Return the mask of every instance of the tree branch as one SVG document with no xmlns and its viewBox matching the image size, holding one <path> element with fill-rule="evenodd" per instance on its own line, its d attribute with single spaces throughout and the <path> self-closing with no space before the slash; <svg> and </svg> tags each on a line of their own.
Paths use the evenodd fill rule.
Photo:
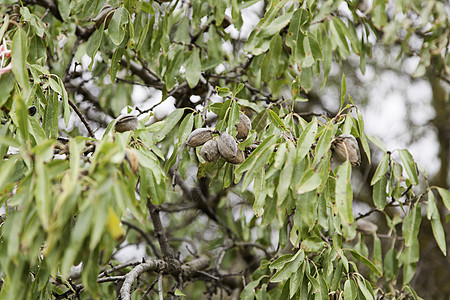
<svg viewBox="0 0 450 300">
<path fill-rule="evenodd" d="M 160 218 L 159 210 L 151 201 L 149 197 L 147 200 L 147 207 L 149 211 L 153 223 L 154 229 L 154 235 L 158 240 L 162 253 L 164 259 L 172 263 L 175 261 L 174 257 L 174 253 L 172 248 L 169 244 Z"/>
<path fill-rule="evenodd" d="M 167 274 L 172 275 L 176 277 L 179 273 L 180 274 L 185 277 L 189 277 L 197 271 L 199 271 L 208 267 L 210 260 L 205 255 L 199 258 L 180 266 L 172 268 L 169 263 L 162 260 L 151 260 L 140 264 L 133 268 L 129 273 L 124 276 L 124 281 L 122 286 L 120 290 L 120 300 L 131 300 L 131 287 L 134 281 L 142 274 L 149 271 L 152 271 L 156 273 Z"/>
<path fill-rule="evenodd" d="M 157 258 L 161 258 L 161 254 L 158 250 L 153 242 L 147 234 L 139 227 L 127 221 L 122 220 L 122 223 L 131 228 L 135 230 L 141 234 L 141 235 L 150 247 L 152 249 L 153 253 Z"/>
<path fill-rule="evenodd" d="M 75 104 L 74 102 L 69 99 L 68 100 L 69 105 L 74 109 L 74 110 L 80 119 L 81 121 L 85 126 L 88 132 L 90 137 L 95 138 L 95 135 L 92 129 L 84 116 Z"/>
</svg>

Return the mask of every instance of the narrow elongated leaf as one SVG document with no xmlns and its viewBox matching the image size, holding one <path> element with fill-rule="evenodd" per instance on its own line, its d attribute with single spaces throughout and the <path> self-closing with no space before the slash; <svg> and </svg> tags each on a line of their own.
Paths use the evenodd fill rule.
<svg viewBox="0 0 450 300">
<path fill-rule="evenodd" d="M 340 99 L 340 107 L 342 108 L 344 104 L 345 100 L 346 88 L 345 74 L 343 72 L 341 82 Z"/>
<path fill-rule="evenodd" d="M 406 217 L 404 219 L 402 226 L 403 236 L 405 240 L 405 246 L 407 247 L 411 246 L 413 242 L 417 237 L 419 231 L 421 220 L 421 216 L 420 207 L 421 206 L 417 205 L 413 207 L 412 207 L 410 211 Z"/>
<path fill-rule="evenodd" d="M 446 242 L 444 230 L 441 222 L 439 212 L 435 202 L 435 198 L 433 193 L 431 189 L 429 189 L 427 195 L 428 195 L 427 212 L 427 217 L 430 221 L 431 219 L 432 230 L 436 241 L 443 254 L 446 255 Z"/>
<path fill-rule="evenodd" d="M 296 155 L 296 151 L 295 147 L 292 142 L 288 142 L 288 150 L 286 162 L 280 174 L 278 187 L 277 188 L 277 197 L 278 195 L 277 203 L 280 204 L 283 202 L 287 195 L 291 181 L 292 175 L 294 168 Z"/>
<path fill-rule="evenodd" d="M 296 157 L 297 162 L 299 162 L 304 159 L 304 158 L 308 153 L 311 148 L 312 144 L 314 143 L 317 132 L 317 118 L 316 120 L 315 116 L 305 129 L 300 136 L 297 142 L 297 159 Z"/>
<path fill-rule="evenodd" d="M 21 87 L 28 91 L 29 87 L 29 79 L 27 69 L 27 62 L 26 60 L 28 52 L 28 48 L 26 38 L 26 34 L 24 30 L 19 26 L 13 38 L 11 54 L 12 63 L 12 71 Z"/>
<path fill-rule="evenodd" d="M 416 169 L 416 166 L 413 158 L 409 151 L 405 149 L 400 149 L 399 151 L 399 155 L 402 161 L 404 167 L 408 175 L 408 177 L 413 185 L 417 185 L 418 183 L 418 177 Z"/>
<path fill-rule="evenodd" d="M 363 149 L 368 159 L 369 164 L 371 164 L 371 157 L 370 150 L 365 133 L 364 128 L 364 123 L 362 115 L 360 111 L 358 110 L 357 109 L 358 125 L 358 132 L 360 136 L 361 143 L 363 147 Z"/>
<path fill-rule="evenodd" d="M 277 138 L 275 135 L 273 135 L 266 138 L 250 155 L 235 171 L 235 183 L 239 182 L 240 179 L 243 173 L 251 168 L 255 163 L 258 156 L 260 156 L 263 151 L 274 144 Z"/>
<path fill-rule="evenodd" d="M 43 162 L 39 159 L 37 159 L 35 167 L 36 175 L 35 180 L 36 178 L 35 198 L 36 202 L 36 207 L 40 221 L 44 228 L 47 228 L 49 223 L 50 217 L 50 203 L 51 199 L 50 194 L 50 188 L 49 179 L 46 168 Z"/>
<path fill-rule="evenodd" d="M 283 122 L 276 113 L 272 110 L 268 110 L 270 120 L 274 123 L 274 125 L 278 127 L 280 129 L 284 131 L 286 131 L 286 128 Z"/>
<path fill-rule="evenodd" d="M 309 171 L 305 173 L 303 177 L 301 179 L 297 187 L 297 194 L 301 194 L 314 190 L 319 187 L 322 182 L 322 178 L 320 174 L 315 172 L 313 171 L 315 170 L 309 170 Z"/>
<path fill-rule="evenodd" d="M 177 109 L 167 116 L 165 121 L 165 125 L 161 130 L 157 132 L 153 135 L 155 142 L 158 142 L 164 139 L 167 134 L 169 133 L 182 117 L 184 112 L 184 109 Z"/>
<path fill-rule="evenodd" d="M 384 0 L 375 0 L 373 4 L 373 22 L 375 26 L 379 29 L 381 29 L 387 22 L 387 18 L 386 9 L 385 4 L 386 6 L 386 1 Z"/>
<path fill-rule="evenodd" d="M 322 134 L 317 143 L 317 145 L 315 151 L 315 156 L 314 160 L 313 165 L 317 165 L 320 162 L 328 155 L 329 155 L 331 144 L 332 138 L 337 129 L 337 125 L 333 125 L 329 122 L 324 129 Z"/>
<path fill-rule="evenodd" d="M 336 175 L 336 205 L 340 216 L 342 220 L 346 223 L 353 223 L 354 219 L 352 209 L 352 204 L 353 196 L 352 189 L 350 181 L 351 173 L 351 167 L 350 163 L 347 159 L 339 168 Z"/>
<path fill-rule="evenodd" d="M 16 110 L 18 122 L 18 129 L 20 133 L 23 143 L 27 143 L 25 142 L 28 141 L 29 132 L 28 111 L 26 107 L 26 105 L 22 97 L 18 96 L 15 101 L 16 101 Z"/>
<path fill-rule="evenodd" d="M 440 195 L 442 199 L 444 204 L 449 211 L 450 209 L 450 191 L 444 189 L 439 187 L 436 188 Z"/>
<path fill-rule="evenodd" d="M 365 299 L 368 300 L 373 300 L 375 299 L 373 293 L 371 293 L 369 289 L 367 287 L 365 283 L 358 277 L 357 278 L 357 283 L 360 290 L 364 296 Z"/>
<path fill-rule="evenodd" d="M 348 249 L 354 258 L 355 258 L 363 263 L 367 266 L 374 272 L 379 276 L 382 276 L 382 272 L 368 259 L 355 250 L 351 249 Z"/>
<path fill-rule="evenodd" d="M 190 88 L 194 88 L 197 84 L 200 78 L 201 74 L 201 70 L 202 68 L 200 59 L 199 54 L 199 49 L 195 46 L 189 57 L 186 64 L 186 79 L 188 83 Z"/>
<path fill-rule="evenodd" d="M 380 162 L 371 181 L 371 185 L 373 185 L 379 181 L 382 177 L 385 177 L 385 175 L 388 169 L 389 165 L 390 155 L 387 153 L 385 153 Z"/>
<path fill-rule="evenodd" d="M 348 279 L 345 281 L 344 288 L 344 299 L 352 300 L 356 299 L 357 295 L 357 292 L 356 285 L 353 280 Z"/>
<path fill-rule="evenodd" d="M 439 213 L 435 202 L 435 198 L 433 193 L 431 189 L 429 189 L 427 193 L 427 198 L 428 196 L 427 203 L 427 219 L 430 220 L 437 214 L 439 217 Z"/>
<path fill-rule="evenodd" d="M 253 210 L 255 214 L 258 218 L 262 216 L 264 213 L 264 207 L 267 193 L 267 189 L 265 187 L 265 179 L 264 181 L 265 173 L 264 168 L 261 168 L 261 170 L 256 172 L 253 188 L 255 196 L 255 201 L 253 205 Z"/>
<path fill-rule="evenodd" d="M 377 181 L 373 187 L 373 201 L 375 205 L 379 210 L 383 210 L 385 208 L 387 200 L 387 194 L 386 190 L 387 184 L 387 180 L 386 176 L 382 176 L 380 180 Z"/>
</svg>

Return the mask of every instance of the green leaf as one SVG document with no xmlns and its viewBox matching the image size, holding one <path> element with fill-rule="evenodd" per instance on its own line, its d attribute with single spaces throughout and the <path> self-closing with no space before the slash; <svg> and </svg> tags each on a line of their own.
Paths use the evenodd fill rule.
<svg viewBox="0 0 450 300">
<path fill-rule="evenodd" d="M 264 150 L 265 150 L 274 144 L 277 138 L 275 135 L 270 135 L 272 136 L 267 137 L 250 155 L 235 171 L 235 183 L 239 182 L 241 177 L 243 173 L 251 168 L 252 168 L 256 161 L 257 157 L 261 155 Z"/>
<path fill-rule="evenodd" d="M 178 122 L 182 117 L 184 113 L 184 109 L 177 109 L 171 113 L 166 117 L 165 122 L 165 126 L 160 130 L 153 135 L 153 136 L 155 142 L 159 142 L 163 140 L 169 132 L 173 131 L 172 130 Z"/>
<path fill-rule="evenodd" d="M 385 175 L 388 169 L 389 165 L 390 158 L 390 154 L 389 153 L 385 153 L 380 162 L 371 181 L 371 185 L 373 185 L 377 183 L 378 181 L 384 177 L 386 177 Z"/>
<path fill-rule="evenodd" d="M 191 113 L 186 116 L 181 123 L 178 130 L 178 144 L 180 145 L 185 142 L 192 131 L 194 120 L 194 115 Z"/>
<path fill-rule="evenodd" d="M 362 115 L 360 111 L 361 110 L 357 110 L 358 126 L 358 132 L 360 136 L 360 138 L 364 151 L 365 152 L 368 159 L 369 164 L 371 164 L 371 158 L 370 149 L 367 140 L 364 130 L 364 123 Z"/>
<path fill-rule="evenodd" d="M 125 51 L 125 45 L 122 44 L 115 50 L 113 55 L 111 59 L 110 72 L 110 78 L 112 83 L 116 82 L 115 81 L 116 75 L 118 70 L 120 66 L 120 62 Z"/>
<path fill-rule="evenodd" d="M 357 296 L 357 292 L 356 285 L 353 280 L 348 279 L 345 281 L 344 288 L 344 299 L 347 300 L 352 300 L 356 299 Z"/>
<path fill-rule="evenodd" d="M 360 261 L 366 265 L 371 270 L 381 277 L 383 275 L 381 271 L 369 260 L 365 257 L 355 250 L 351 249 L 348 249 L 348 250 L 352 255 L 354 258 Z"/>
<path fill-rule="evenodd" d="M 112 42 L 117 46 L 119 46 L 122 42 L 123 41 L 128 30 L 129 15 L 127 10 L 123 7 L 119 7 L 119 8 L 115 10 L 114 14 L 109 24 L 108 29 L 108 34 Z"/>
<path fill-rule="evenodd" d="M 340 99 L 340 108 L 342 108 L 344 104 L 345 100 L 346 88 L 345 74 L 343 72 L 341 82 Z"/>
<path fill-rule="evenodd" d="M 378 137 L 370 135 L 367 135 L 367 138 L 376 146 L 384 152 L 387 152 L 387 149 L 385 145 Z"/>
<path fill-rule="evenodd" d="M 383 211 L 386 205 L 387 194 L 386 190 L 387 184 L 387 180 L 386 176 L 382 176 L 375 184 L 373 187 L 373 201 L 376 208 Z"/>
<path fill-rule="evenodd" d="M 286 128 L 283 122 L 279 117 L 273 110 L 270 109 L 268 110 L 269 118 L 274 124 L 277 127 L 283 131 L 286 131 Z"/>
<path fill-rule="evenodd" d="M 242 300 L 253 300 L 255 295 L 255 289 L 259 284 L 261 280 L 268 277 L 267 275 L 264 275 L 262 276 L 256 280 L 248 283 L 242 291 L 240 295 L 240 296 Z"/>
<path fill-rule="evenodd" d="M 182 292 L 178 289 L 176 289 L 174 293 L 175 296 L 180 296 L 187 297 L 187 295 Z"/>
<path fill-rule="evenodd" d="M 429 189 L 427 193 L 428 200 L 427 201 L 427 216 L 428 220 L 431 220 L 434 215 L 435 217 L 436 213 L 439 217 L 439 213 L 435 202 L 435 198 L 433 193 L 431 189 Z"/>
<path fill-rule="evenodd" d="M 440 249 L 444 255 L 445 257 L 446 255 L 446 241 L 444 229 L 440 220 L 440 217 L 436 218 L 431 219 L 432 230 L 436 241 Z"/>
<path fill-rule="evenodd" d="M 332 125 L 331 122 L 326 124 L 325 128 L 323 130 L 322 134 L 317 143 L 317 145 L 315 149 L 315 156 L 314 160 L 313 165 L 316 165 L 324 159 L 329 155 L 330 155 L 330 150 L 332 138 L 337 129 L 337 125 Z"/>
<path fill-rule="evenodd" d="M 332 23 L 331 21 L 330 23 L 330 27 L 331 35 L 333 39 L 336 43 L 340 52 L 341 52 L 343 56 L 346 56 L 350 54 L 350 52 L 346 38 L 341 26 L 338 25 L 337 17 L 333 17 Z"/>
<path fill-rule="evenodd" d="M 50 190 L 49 177 L 47 171 L 47 169 L 42 160 L 38 159 L 35 165 L 35 174 L 36 186 L 34 192 L 35 199 L 36 203 L 36 208 L 38 215 L 43 227 L 46 229 L 48 229 L 50 218 L 50 203 L 52 200 L 50 196 Z"/>
<path fill-rule="evenodd" d="M 407 247 L 412 246 L 413 241 L 417 238 L 419 231 L 421 220 L 421 214 L 420 207 L 421 206 L 417 205 L 413 207 L 412 207 L 409 212 L 404 219 L 403 222 L 402 226 L 403 236 L 405 240 L 405 246 Z"/>
<path fill-rule="evenodd" d="M 408 175 L 408 177 L 413 185 L 417 185 L 418 183 L 418 176 L 416 170 L 416 165 L 412 156 L 408 150 L 404 149 L 400 149 L 399 151 L 399 155 L 402 161 L 404 167 Z"/>
<path fill-rule="evenodd" d="M 385 25 L 387 24 L 387 18 L 386 9 L 385 4 L 386 6 L 386 0 L 374 0 L 373 7 L 372 12 L 373 10 L 373 15 L 372 19 L 375 26 L 379 29 L 380 29 Z"/>
<path fill-rule="evenodd" d="M 316 189 L 319 187 L 322 182 L 322 178 L 320 173 L 313 172 L 315 171 L 313 170 L 308 170 L 303 176 L 300 181 L 297 187 L 297 191 L 296 191 L 298 194 L 302 194 Z"/>
<path fill-rule="evenodd" d="M 277 189 L 277 197 L 278 195 L 277 203 L 280 204 L 282 203 L 288 194 L 289 188 L 291 182 L 292 174 L 294 169 L 296 154 L 296 150 L 294 144 L 291 142 L 287 142 L 288 148 L 288 152 L 286 162 L 280 174 L 279 179 L 279 183 Z"/>
<path fill-rule="evenodd" d="M 28 54 L 28 48 L 26 38 L 26 33 L 20 26 L 16 32 L 13 38 L 11 53 L 11 57 L 12 71 L 21 87 L 28 91 L 29 87 L 29 78 L 27 68 L 27 63 L 26 59 Z"/>
<path fill-rule="evenodd" d="M 293 253 L 289 254 L 283 255 L 274 260 L 273 262 L 269 264 L 269 268 L 272 269 L 280 269 L 287 263 L 292 261 L 296 258 Z"/>
<path fill-rule="evenodd" d="M 444 204 L 449 211 L 450 209 L 450 191 L 447 190 L 439 187 L 435 188 L 437 189 L 442 199 Z"/>
<path fill-rule="evenodd" d="M 16 104 L 16 110 L 18 122 L 17 126 L 21 137 L 24 144 L 28 141 L 29 131 L 28 111 L 26 105 L 24 101 L 20 95 L 17 96 L 15 100 Z"/>
<path fill-rule="evenodd" d="M 260 168 L 262 169 L 260 171 L 256 171 L 256 173 L 254 181 L 253 188 L 255 196 L 255 201 L 253 204 L 253 210 L 257 218 L 261 217 L 264 213 L 264 207 L 266 199 L 267 191 L 264 178 L 265 174 L 264 168 Z"/>
<path fill-rule="evenodd" d="M 296 272 L 300 267 L 305 257 L 305 254 L 303 250 L 299 249 L 295 255 L 294 256 L 292 261 L 288 262 L 280 269 L 274 274 L 270 280 L 270 282 L 280 282 L 285 280 L 289 278 L 293 272 Z"/>
<path fill-rule="evenodd" d="M 303 160 L 310 150 L 313 143 L 314 143 L 317 132 L 317 118 L 316 120 L 315 116 L 305 129 L 300 136 L 297 142 L 297 156 L 296 161 L 299 162 Z"/>
<path fill-rule="evenodd" d="M 199 49 L 195 46 L 189 57 L 186 63 L 186 79 L 188 83 L 190 88 L 194 88 L 198 83 L 200 79 L 201 75 L 201 68 L 202 68 L 200 59 L 199 54 Z"/>
<path fill-rule="evenodd" d="M 104 23 L 102 23 L 101 27 L 92 34 L 89 38 L 86 45 L 86 53 L 91 59 L 89 66 L 91 69 L 94 62 L 95 55 L 99 48 L 103 37 L 104 27 Z"/>
<path fill-rule="evenodd" d="M 292 56 L 295 62 L 299 63 L 301 65 L 305 56 L 305 52 L 303 48 L 303 41 L 306 36 L 305 32 L 305 28 L 309 18 L 309 14 L 308 11 L 302 8 L 298 8 L 292 16 L 286 39 L 286 45 L 292 49 Z"/>
<path fill-rule="evenodd" d="M 365 299 L 369 300 L 373 300 L 375 299 L 374 295 L 370 291 L 366 285 L 366 281 L 364 279 L 364 283 L 358 276 L 357 279 L 357 283 L 360 290 L 364 296 Z"/>
<path fill-rule="evenodd" d="M 278 147 L 275 154 L 273 166 L 276 169 L 280 169 L 283 165 L 285 162 L 287 157 L 286 155 L 287 147 L 287 143 L 283 143 L 278 146 Z"/>
<path fill-rule="evenodd" d="M 446 255 L 446 242 L 444 230 L 442 224 L 440 220 L 440 215 L 437 207 L 435 202 L 435 198 L 433 193 L 431 189 L 429 189 L 427 195 L 428 195 L 427 212 L 427 219 L 431 220 L 432 230 L 436 241 L 443 254 Z"/>
<path fill-rule="evenodd" d="M 9 181 L 11 172 L 14 170 L 14 166 L 16 162 L 16 157 L 14 156 L 12 156 L 8 159 L 1 162 L 3 163 L 0 165 L 0 191 L 2 190 L 5 184 Z"/>
<path fill-rule="evenodd" d="M 352 206 L 353 194 L 351 185 L 350 181 L 351 173 L 351 165 L 348 159 L 339 167 L 336 176 L 336 206 L 339 214 L 341 218 L 344 222 L 349 224 L 353 223 L 354 219 L 352 210 Z"/>
</svg>

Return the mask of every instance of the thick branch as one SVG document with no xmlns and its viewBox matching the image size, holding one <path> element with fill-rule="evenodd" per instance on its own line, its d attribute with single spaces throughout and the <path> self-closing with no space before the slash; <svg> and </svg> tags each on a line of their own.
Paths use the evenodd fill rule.
<svg viewBox="0 0 450 300">
<path fill-rule="evenodd" d="M 189 277 L 194 273 L 208 267 L 210 262 L 209 258 L 204 256 L 183 265 L 175 268 L 169 263 L 162 260 L 151 260 L 140 264 L 134 268 L 127 274 L 124 277 L 125 279 L 122 286 L 120 290 L 120 296 L 122 300 L 127 300 L 131 299 L 131 288 L 134 281 L 142 274 L 149 271 L 152 271 L 156 273 L 160 273 L 173 275 L 176 277 L 180 274 L 185 277 Z"/>
</svg>

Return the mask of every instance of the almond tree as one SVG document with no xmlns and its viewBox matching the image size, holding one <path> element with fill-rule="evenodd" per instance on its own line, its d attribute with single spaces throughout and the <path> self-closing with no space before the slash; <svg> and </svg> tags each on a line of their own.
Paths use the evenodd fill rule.
<svg viewBox="0 0 450 300">
<path fill-rule="evenodd" d="M 419 295 L 445 299 L 449 292 L 447 286 L 432 295 L 411 286 L 421 251 L 418 235 L 423 224 L 431 224 L 433 242 L 445 257 L 447 250 L 442 216 L 450 207 L 448 184 L 448 113 L 439 128 L 443 138 L 439 187 L 432 182 L 407 149 L 387 149 L 382 139 L 365 134 L 361 103 L 347 91 L 347 78 L 373 64 L 373 48 L 399 49 L 398 62 L 414 56 L 419 60 L 414 78 L 430 77 L 442 94 L 440 112 L 449 112 L 448 85 L 450 80 L 449 27 L 449 4 L 439 1 L 332 1 L 150 0 L 26 0 L 20 1 L 2 0 L 1 13 L 0 138 L 0 196 L 2 207 L 0 257 L 1 299 L 164 299 L 168 298 L 317 299 L 420 299 Z M 338 90 L 333 96 L 340 109 L 333 111 L 324 110 L 323 90 L 336 85 L 332 67 L 339 73 Z M 365 202 L 372 208 L 362 214 L 357 204 Z M 255 19 L 254 25 L 243 21 Z"/>
</svg>

